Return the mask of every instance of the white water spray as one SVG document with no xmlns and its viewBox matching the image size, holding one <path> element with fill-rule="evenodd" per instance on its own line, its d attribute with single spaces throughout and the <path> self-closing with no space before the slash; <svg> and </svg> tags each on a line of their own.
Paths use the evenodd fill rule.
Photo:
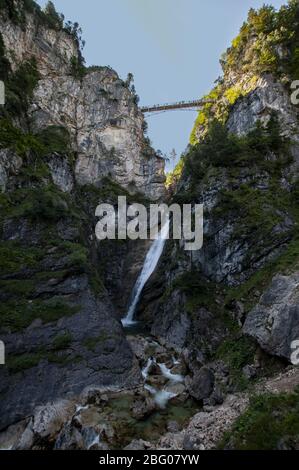
<svg viewBox="0 0 299 470">
<path fill-rule="evenodd" d="M 158 238 L 153 242 L 151 247 L 148 252 L 141 272 L 135 284 L 133 291 L 132 297 L 132 301 L 130 305 L 126 316 L 122 320 L 123 326 L 127 327 L 135 324 L 136 322 L 133 321 L 135 311 L 142 291 L 147 281 L 151 275 L 154 271 L 157 265 L 163 250 L 165 242 L 168 236 L 169 228 L 169 220 L 163 227 L 159 233 Z"/>
<path fill-rule="evenodd" d="M 141 372 L 144 379 L 145 380 L 147 379 L 149 370 L 152 364 L 157 362 L 152 358 L 149 358 L 146 365 L 142 370 Z"/>
<path fill-rule="evenodd" d="M 145 384 L 144 388 L 150 392 L 154 397 L 154 400 L 159 407 L 163 409 L 164 408 L 165 408 L 167 404 L 170 399 L 175 397 L 176 395 L 177 394 L 164 390 L 157 390 L 153 387 L 151 385 Z"/>
<path fill-rule="evenodd" d="M 179 383 L 184 381 L 184 377 L 183 376 L 179 374 L 175 374 L 171 373 L 171 371 L 166 365 L 162 363 L 163 364 L 158 364 L 159 367 L 163 376 L 171 381 L 175 383 Z"/>
</svg>

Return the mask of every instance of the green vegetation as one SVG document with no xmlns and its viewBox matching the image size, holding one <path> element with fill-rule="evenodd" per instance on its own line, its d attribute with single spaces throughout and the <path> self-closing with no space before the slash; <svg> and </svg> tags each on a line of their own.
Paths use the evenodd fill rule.
<svg viewBox="0 0 299 470">
<path fill-rule="evenodd" d="M 261 294 L 269 285 L 275 273 L 289 274 L 299 267 L 299 239 L 298 234 L 287 246 L 280 256 L 279 256 L 274 260 L 270 261 L 267 265 L 259 270 L 244 283 L 236 288 L 231 288 L 227 290 L 225 301 L 225 305 L 228 307 L 235 301 L 242 301 L 244 304 L 245 312 L 249 312 L 252 307 L 257 303 Z"/>
<path fill-rule="evenodd" d="M 84 340 L 83 345 L 89 350 L 94 352 L 99 344 L 102 344 L 110 339 L 114 338 L 113 337 L 113 335 L 106 332 L 103 332 L 99 335 L 94 337 L 90 337 Z"/>
<path fill-rule="evenodd" d="M 191 314 L 195 312 L 198 308 L 202 307 L 211 308 L 215 311 L 217 309 L 217 305 L 215 303 L 215 293 L 217 290 L 217 286 L 213 283 L 208 282 L 202 275 L 200 272 L 194 269 L 189 270 L 191 271 L 184 273 L 180 276 L 172 283 L 171 290 L 179 289 L 186 297 L 186 310 Z"/>
<path fill-rule="evenodd" d="M 64 15 L 57 13 L 53 2 L 49 1 L 43 10 L 34 0 L 19 0 L 18 7 L 10 0 L 0 0 L 0 9 L 1 15 L 7 15 L 10 20 L 25 29 L 26 21 L 26 13 L 33 14 L 36 21 L 38 25 L 42 26 L 59 31 L 66 30 L 64 31 L 68 32 L 68 28 L 64 24 Z"/>
<path fill-rule="evenodd" d="M 233 40 L 232 45 L 223 57 L 223 66 L 225 72 L 230 69 L 246 72 L 254 70 L 256 73 L 271 72 L 275 74 L 279 73 L 280 65 L 286 72 L 291 72 L 297 59 L 293 56 L 290 64 L 288 56 L 282 58 L 278 55 L 277 46 L 283 47 L 291 52 L 295 50 L 298 45 L 298 0 L 291 0 L 287 6 L 283 6 L 277 13 L 272 6 L 264 6 L 258 11 L 250 9 L 247 22 L 243 24 L 239 35 Z M 249 43 L 254 39 L 253 44 Z"/>
<path fill-rule="evenodd" d="M 84 64 L 84 61 L 81 55 L 78 59 L 75 55 L 71 59 L 71 73 L 74 78 L 81 80 L 83 79 L 87 72 L 87 69 Z"/>
<path fill-rule="evenodd" d="M 271 73 L 278 78 L 283 78 L 288 87 L 291 81 L 299 78 L 299 30 L 298 26 L 299 16 L 298 0 L 290 0 L 287 6 L 282 6 L 278 12 L 271 6 L 264 6 L 259 10 L 249 10 L 248 19 L 243 25 L 238 36 L 232 42 L 231 46 L 222 57 L 221 62 L 225 77 L 218 79 L 218 83 L 210 93 L 203 98 L 209 101 L 204 105 L 199 113 L 190 137 L 190 144 L 194 145 L 204 138 L 214 120 L 224 124 L 228 117 L 230 109 L 240 96 L 245 96 L 256 88 L 258 79 L 266 73 Z M 235 83 L 228 87 L 226 78 L 230 75 L 235 77 Z M 246 76 L 246 82 L 241 80 Z"/>
<path fill-rule="evenodd" d="M 241 450 L 276 450 L 283 443 L 291 448 L 294 442 L 298 445 L 299 435 L 299 389 L 297 388 L 293 393 L 272 395 L 271 394 L 259 395 L 252 397 L 249 407 L 245 413 L 239 417 L 233 427 L 232 431 L 226 434 L 219 448 L 225 448 L 229 445 L 230 448 Z"/>
<path fill-rule="evenodd" d="M 62 218 L 63 216 L 67 216 L 69 211 L 68 205 L 65 199 L 61 197 L 61 195 L 51 188 L 45 190 L 37 196 L 37 193 L 34 193 L 34 198 L 32 201 L 32 206 L 26 209 L 24 215 L 31 218 L 33 220 L 44 220 L 48 221 L 55 222 Z"/>
<path fill-rule="evenodd" d="M 227 217 L 233 215 L 235 220 L 239 219 L 240 223 L 234 228 L 234 237 L 238 238 L 250 235 L 256 233 L 259 238 L 269 236 L 274 228 L 279 224 L 283 222 L 286 214 L 291 212 L 292 206 L 292 201 L 288 192 L 282 190 L 279 193 L 279 187 L 275 186 L 266 192 L 256 188 L 252 188 L 250 185 L 244 184 L 235 190 L 222 190 L 220 194 L 219 204 L 214 211 L 214 216 Z M 285 237 L 285 232 L 281 232 L 281 237 L 282 241 Z M 280 237 L 277 233 L 277 239 Z"/>
<path fill-rule="evenodd" d="M 289 151 L 289 140 L 281 136 L 277 116 L 274 114 L 265 128 L 259 122 L 256 127 L 245 136 L 240 137 L 234 134 L 229 133 L 225 125 L 217 121 L 213 121 L 209 128 L 204 140 L 199 143 L 195 144 L 185 158 L 185 173 L 197 181 L 204 176 L 209 166 L 227 168 L 240 168 L 255 165 L 261 170 L 269 171 L 277 174 L 286 164 L 290 162 Z M 269 157 L 274 152 L 278 157 L 272 160 Z"/>
<path fill-rule="evenodd" d="M 26 133 L 15 127 L 9 119 L 0 119 L 0 148 L 8 148 L 14 150 L 19 156 L 24 157 L 30 152 L 32 157 L 33 156 L 40 159 L 55 152 L 66 155 L 70 153 L 70 137 L 67 129 L 61 126 L 50 126 L 42 130 L 36 134 Z"/>
<path fill-rule="evenodd" d="M 49 323 L 57 321 L 61 317 L 74 315 L 81 308 L 78 306 L 70 306 L 63 298 L 58 296 L 45 300 L 33 299 L 35 300 L 27 300 L 23 298 L 1 302 L 0 306 L 1 328 L 8 328 L 12 331 L 19 331 L 29 326 L 36 319 L 41 319 L 45 323 Z"/>
<path fill-rule="evenodd" d="M 16 116 L 20 118 L 26 111 L 33 96 L 33 92 L 40 78 L 37 68 L 36 60 L 33 58 L 22 63 L 14 73 L 10 73 L 6 82 L 6 97 L 5 114 L 11 116 Z"/>
<path fill-rule="evenodd" d="M 24 158 L 29 151 L 35 154 L 39 154 L 43 152 L 43 148 L 41 142 L 39 142 L 37 138 L 31 134 L 24 133 L 13 125 L 10 120 L 6 119 L 0 119 L 0 148 L 10 149 L 20 156 Z"/>
<path fill-rule="evenodd" d="M 69 153 L 71 144 L 70 143 L 70 136 L 68 131 L 65 127 L 61 126 L 49 126 L 41 130 L 38 134 L 35 135 L 35 136 L 43 147 L 43 154 L 50 154 L 57 153 L 65 155 Z"/>
<path fill-rule="evenodd" d="M 176 184 L 180 179 L 181 178 L 184 166 L 184 158 L 182 157 L 176 165 L 173 171 L 168 173 L 167 175 L 166 182 L 166 187 L 170 190 L 173 186 L 174 188 Z"/>
<path fill-rule="evenodd" d="M 13 274 L 17 273 L 24 268 L 35 268 L 38 264 L 42 257 L 43 253 L 42 248 L 32 247 L 23 247 L 16 242 L 12 241 L 0 241 L 0 256 L 1 272 L 7 274 Z"/>
<path fill-rule="evenodd" d="M 115 181 L 108 177 L 104 177 L 98 186 L 92 185 L 85 185 L 78 188 L 79 194 L 79 198 L 83 200 L 87 208 L 91 206 L 93 211 L 98 204 L 102 202 L 107 202 L 113 205 L 118 203 L 118 196 L 127 196 L 127 204 L 138 203 L 148 205 L 151 201 L 145 197 L 142 193 L 134 192 L 133 196 L 127 189 L 123 187 Z"/>
<path fill-rule="evenodd" d="M 243 96 L 243 91 L 241 87 L 235 86 L 230 88 L 225 91 L 224 95 L 227 99 L 229 101 L 230 105 L 233 105 L 239 98 L 239 97 Z"/>
<path fill-rule="evenodd" d="M 83 359 L 79 355 L 73 358 L 62 350 L 67 349 L 71 341 L 71 337 L 60 343 L 55 344 L 55 339 L 52 347 L 49 351 L 45 348 L 41 348 L 31 353 L 26 353 L 18 355 L 10 355 L 7 361 L 7 366 L 10 373 L 12 374 L 24 371 L 37 366 L 41 360 L 49 362 L 60 365 L 65 365 L 71 362 L 73 363 Z"/>
<path fill-rule="evenodd" d="M 224 125 L 217 121 L 212 122 L 205 138 L 199 143 L 193 146 L 185 157 L 184 176 L 189 178 L 190 186 L 187 190 L 177 194 L 175 200 L 189 199 L 193 193 L 196 201 L 199 196 L 197 188 L 201 182 L 201 188 L 208 186 L 213 178 L 219 181 L 218 201 L 216 207 L 210 212 L 209 217 L 216 219 L 227 219 L 234 222 L 234 229 L 233 236 L 239 240 L 251 239 L 260 240 L 260 248 L 265 247 L 268 242 L 269 245 L 284 243 L 295 237 L 298 231 L 299 217 L 297 188 L 297 183 L 293 183 L 294 190 L 290 191 L 281 187 L 281 180 L 284 170 L 292 161 L 290 150 L 290 141 L 281 135 L 277 118 L 274 113 L 266 127 L 262 127 L 260 123 L 250 132 L 245 136 L 240 137 L 229 133 Z M 294 223 L 293 227 L 275 233 L 274 228 L 283 223 L 286 217 L 291 217 Z M 248 266 L 252 262 L 250 250 L 247 250 Z M 223 178 L 226 183 L 223 188 Z"/>
<path fill-rule="evenodd" d="M 7 361 L 7 366 L 10 372 L 12 373 L 16 373 L 29 369 L 38 365 L 43 356 L 41 353 L 28 353 L 14 356 L 10 356 Z"/>
<path fill-rule="evenodd" d="M 24 371 L 37 366 L 41 360 L 60 365 L 65 365 L 71 362 L 73 363 L 83 360 L 79 355 L 74 358 L 69 357 L 69 355 L 49 352 L 43 349 L 35 353 L 28 353 L 20 355 L 12 356 L 8 359 L 7 364 L 9 372 L 13 374 Z"/>
<path fill-rule="evenodd" d="M 72 341 L 72 336 L 69 331 L 64 333 L 60 334 L 55 337 L 52 344 L 52 348 L 56 351 L 66 349 L 69 347 Z"/>
<path fill-rule="evenodd" d="M 74 204 L 69 194 L 64 193 L 55 186 L 53 185 L 45 185 L 44 183 L 42 192 L 39 187 L 35 188 L 24 188 L 17 190 L 3 198 L 3 203 L 0 202 L 0 220 L 4 220 L 6 218 L 17 218 L 24 217 L 34 222 L 39 221 L 50 225 L 55 223 L 65 216 L 78 222 L 79 216 L 78 208 Z M 44 181 L 40 181 L 41 185 Z M 27 171 L 26 175 L 29 176 Z"/>
<path fill-rule="evenodd" d="M 8 60 L 5 56 L 5 49 L 2 35 L 0 32 L 0 80 L 5 81 L 7 80 L 8 75 L 10 71 L 10 64 Z"/>
<path fill-rule="evenodd" d="M 64 23 L 64 16 L 58 13 L 57 12 L 54 5 L 52 1 L 48 1 L 48 2 L 43 12 L 44 14 L 44 19 L 47 24 L 47 26 L 58 31 L 63 29 Z"/>
<path fill-rule="evenodd" d="M 59 247 L 61 251 L 62 249 L 64 253 L 68 254 L 68 265 L 73 267 L 80 268 L 84 272 L 86 268 L 87 270 L 88 262 L 88 252 L 87 248 L 83 245 L 79 243 L 67 242 L 62 242 Z"/>
<path fill-rule="evenodd" d="M 237 391 L 245 390 L 249 384 L 248 380 L 242 372 L 242 369 L 245 365 L 253 363 L 254 355 L 256 348 L 254 341 L 247 337 L 236 334 L 232 336 L 221 343 L 215 354 L 215 358 L 224 361 L 229 367 L 230 373 L 230 377 Z"/>
<path fill-rule="evenodd" d="M 34 290 L 34 281 L 30 279 L 14 279 L 12 280 L 0 280 L 0 287 L 1 293 L 7 297 L 12 298 L 16 298 L 26 296 L 24 297 L 29 297 Z"/>
<path fill-rule="evenodd" d="M 73 23 L 69 21 L 65 23 L 65 19 L 64 15 L 57 12 L 52 1 L 49 1 L 43 10 L 34 0 L 19 0 L 18 7 L 10 0 L 0 0 L 0 15 L 8 17 L 12 22 L 18 25 L 25 30 L 26 26 L 26 14 L 32 14 L 37 25 L 41 27 L 52 29 L 56 31 L 63 31 L 72 37 L 78 47 L 78 59 L 76 58 L 72 59 L 72 71 L 76 76 L 76 78 L 82 78 L 85 72 L 84 59 L 81 53 L 85 43 L 82 39 L 82 30 L 77 22 Z M 10 70 L 9 63 L 4 57 L 4 53 L 0 35 L 0 80 L 2 71 L 6 66 L 5 77 L 7 79 L 7 71 Z M 24 76 L 26 85 L 27 70 Z M 18 110 L 14 108 L 16 115 Z M 13 105 L 17 105 L 14 101 Z M 24 67 L 22 63 L 21 68 Z"/>
</svg>

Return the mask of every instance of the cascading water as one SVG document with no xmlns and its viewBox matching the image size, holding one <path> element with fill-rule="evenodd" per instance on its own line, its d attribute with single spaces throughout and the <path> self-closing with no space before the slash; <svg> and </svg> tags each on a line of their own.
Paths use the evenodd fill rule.
<svg viewBox="0 0 299 470">
<path fill-rule="evenodd" d="M 178 374 L 173 374 L 169 368 L 164 364 L 162 363 L 163 364 L 158 364 L 159 367 L 163 376 L 172 381 L 177 383 L 182 382 L 184 381 L 184 377 L 182 375 Z"/>
<path fill-rule="evenodd" d="M 163 250 L 165 242 L 168 236 L 169 228 L 169 220 L 162 228 L 158 235 L 158 237 L 153 243 L 147 254 L 142 270 L 137 280 L 133 290 L 132 297 L 132 301 L 128 309 L 127 314 L 122 320 L 123 326 L 128 327 L 134 325 L 136 322 L 133 321 L 135 311 L 142 291 L 147 281 L 151 275 L 154 271 L 157 265 Z"/>
</svg>

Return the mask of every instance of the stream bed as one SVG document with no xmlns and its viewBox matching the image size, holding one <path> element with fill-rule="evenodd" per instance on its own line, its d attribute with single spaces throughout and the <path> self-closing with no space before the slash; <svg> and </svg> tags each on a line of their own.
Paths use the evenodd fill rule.
<svg viewBox="0 0 299 470">
<path fill-rule="evenodd" d="M 143 382 L 137 389 L 111 393 L 100 397 L 98 402 L 78 409 L 78 420 L 85 430 L 89 430 L 90 440 L 85 444 L 87 448 L 98 448 L 103 445 L 110 449 L 123 449 L 135 441 L 142 440 L 154 444 L 164 435 L 168 432 L 179 432 L 200 409 L 200 405 L 189 396 L 185 384 L 186 367 L 182 359 L 177 353 L 162 346 L 152 338 L 139 335 L 132 335 L 128 337 L 140 365 Z"/>
</svg>

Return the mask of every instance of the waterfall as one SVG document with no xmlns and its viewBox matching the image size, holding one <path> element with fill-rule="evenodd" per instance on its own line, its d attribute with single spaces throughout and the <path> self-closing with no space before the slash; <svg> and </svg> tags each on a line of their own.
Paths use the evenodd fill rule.
<svg viewBox="0 0 299 470">
<path fill-rule="evenodd" d="M 149 370 L 152 364 L 156 362 L 155 359 L 151 358 L 149 358 L 146 365 L 142 370 L 141 372 L 143 377 L 146 380 L 147 379 Z"/>
<path fill-rule="evenodd" d="M 162 363 L 163 364 L 158 364 L 159 367 L 163 376 L 172 381 L 177 383 L 185 381 L 183 376 L 179 374 L 175 374 L 171 373 L 171 371 L 166 365 Z"/>
<path fill-rule="evenodd" d="M 123 325 L 126 327 L 133 325 L 135 323 L 133 320 L 135 311 L 142 291 L 144 286 L 151 275 L 154 271 L 157 265 L 163 250 L 165 242 L 168 236 L 169 228 L 169 220 L 163 227 L 159 233 L 157 239 L 152 243 L 151 247 L 148 252 L 141 272 L 135 284 L 132 294 L 132 300 L 126 315 L 122 320 Z"/>
<path fill-rule="evenodd" d="M 150 386 L 152 385 L 145 384 L 144 388 L 150 392 L 154 397 L 154 399 L 157 405 L 161 408 L 165 408 L 167 404 L 170 399 L 175 397 L 176 395 L 177 394 L 164 390 L 157 391 L 154 387 Z"/>
</svg>

